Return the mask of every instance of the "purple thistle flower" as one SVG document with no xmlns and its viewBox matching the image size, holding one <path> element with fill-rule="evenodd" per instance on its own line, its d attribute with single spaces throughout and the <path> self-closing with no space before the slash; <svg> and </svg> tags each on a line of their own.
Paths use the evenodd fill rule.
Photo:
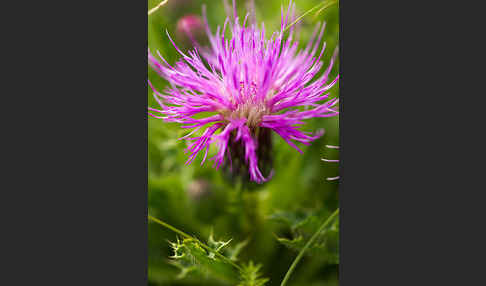
<svg viewBox="0 0 486 286">
<path fill-rule="evenodd" d="M 214 143 L 218 148 L 218 153 L 212 158 L 217 169 L 225 162 L 225 158 L 243 160 L 251 180 L 260 183 L 269 180 L 260 171 L 259 160 L 268 150 L 263 144 L 270 144 L 271 130 L 276 133 L 291 146 L 302 153 L 295 143 L 299 142 L 308 145 L 322 135 L 324 131 L 319 131 L 314 134 L 299 130 L 305 119 L 317 117 L 330 117 L 338 114 L 337 107 L 338 99 L 330 99 L 328 91 L 339 79 L 328 80 L 333 65 L 337 50 L 323 74 L 314 80 L 323 65 L 321 59 L 325 49 L 325 42 L 318 55 L 317 51 L 322 38 L 325 25 L 317 25 L 312 38 L 304 50 L 298 51 L 297 42 L 293 41 L 293 25 L 289 30 L 289 37 L 284 41 L 284 31 L 290 18 L 291 22 L 295 16 L 290 12 L 292 5 L 291 0 L 286 15 L 282 9 L 280 31 L 273 33 L 269 39 L 265 38 L 264 23 L 259 27 L 254 23 L 247 25 L 249 13 L 241 25 L 236 13 L 235 1 L 233 0 L 233 19 L 227 18 L 222 29 L 218 26 L 215 35 L 211 33 L 203 7 L 206 31 L 211 45 L 210 49 L 201 47 L 196 42 L 194 49 L 185 54 L 176 45 L 167 31 L 167 36 L 182 57 L 173 67 L 157 52 L 162 62 L 156 59 L 149 51 L 148 56 L 149 63 L 158 74 L 169 82 L 170 86 L 161 94 L 148 82 L 161 109 L 149 108 L 149 115 L 170 122 L 182 123 L 182 128 L 193 129 L 190 133 L 181 138 L 190 142 L 186 150 L 190 155 L 186 164 L 193 162 L 199 152 L 205 153 L 201 165 L 206 160 L 210 145 Z M 228 25 L 233 36 L 229 39 L 224 36 Z M 204 130 L 200 136 L 190 137 L 199 130 Z M 319 35 L 314 43 L 319 28 Z"/>
</svg>

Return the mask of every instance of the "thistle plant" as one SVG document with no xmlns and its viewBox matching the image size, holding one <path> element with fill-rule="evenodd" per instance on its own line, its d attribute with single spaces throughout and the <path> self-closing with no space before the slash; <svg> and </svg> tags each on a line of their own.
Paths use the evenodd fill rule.
<svg viewBox="0 0 486 286">
<path fill-rule="evenodd" d="M 185 53 L 178 47 L 167 32 L 168 38 L 182 58 L 172 67 L 158 51 L 159 60 L 149 50 L 148 55 L 149 64 L 158 74 L 169 82 L 170 87 L 159 93 L 149 81 L 159 108 L 149 107 L 149 116 L 181 124 L 181 128 L 192 129 L 186 136 L 179 138 L 189 142 L 186 151 L 190 154 L 186 164 L 192 163 L 199 153 L 203 154 L 201 165 L 205 162 L 211 145 L 215 145 L 217 152 L 212 159 L 216 168 L 224 166 L 258 183 L 263 183 L 272 176 L 271 157 L 272 133 L 277 134 L 291 146 L 302 153 L 296 143 L 309 144 L 323 135 L 323 129 L 312 133 L 301 130 L 305 119 L 336 116 L 338 99 L 330 97 L 329 90 L 337 83 L 339 76 L 333 79 L 329 77 L 337 52 L 337 48 L 322 75 L 316 76 L 324 65 L 321 60 L 326 47 L 325 43 L 320 47 L 325 25 L 318 25 L 312 38 L 303 50 L 298 51 L 298 44 L 294 39 L 294 25 L 288 25 L 290 21 L 296 21 L 290 0 L 286 14 L 282 8 L 280 30 L 274 31 L 267 40 L 264 24 L 248 23 L 250 12 L 246 15 L 242 23 L 237 15 L 235 1 L 233 0 L 233 15 L 227 18 L 222 29 L 219 25 L 215 34 L 211 33 L 204 8 L 203 13 L 206 31 L 210 44 L 209 48 L 202 47 L 194 41 L 194 48 Z M 228 26 L 232 35 L 229 39 L 224 36 Z"/>
<path fill-rule="evenodd" d="M 212 231 L 209 237 L 207 243 L 205 243 L 195 237 L 191 236 L 163 221 L 148 215 L 149 220 L 173 231 L 182 237 L 182 239 L 177 238 L 175 242 L 169 242 L 174 254 L 170 258 L 169 263 L 180 269 L 180 273 L 176 278 L 181 279 L 192 272 L 199 272 L 212 275 L 228 283 L 239 282 L 238 286 L 262 286 L 269 280 L 266 278 L 262 278 L 260 272 L 261 264 L 255 265 L 251 259 L 248 263 L 237 264 L 239 254 L 248 242 L 247 240 L 239 243 L 232 247 L 229 247 L 231 240 L 225 241 L 219 241 L 214 239 Z"/>
<path fill-rule="evenodd" d="M 304 281 L 307 274 L 315 276 L 317 267 L 329 266 L 332 270 L 339 262 L 339 221 L 335 201 L 321 201 L 322 193 L 316 190 L 314 182 L 321 182 L 308 175 L 319 168 L 319 162 L 312 153 L 319 149 L 301 150 L 301 145 L 309 145 L 325 133 L 318 120 L 306 125 L 312 118 L 326 118 L 337 116 L 339 100 L 330 94 L 339 81 L 339 75 L 333 77 L 338 49 L 329 50 L 322 41 L 326 24 L 317 24 L 308 42 L 299 48 L 300 31 L 296 24 L 311 13 L 319 13 L 337 1 L 326 0 L 296 17 L 294 0 L 281 9 L 279 29 L 269 33 L 264 24 L 256 22 L 254 1 L 247 1 L 247 15 L 239 19 L 234 0 L 231 6 L 224 1 L 227 17 L 224 23 L 211 32 L 205 6 L 201 18 L 190 11 L 172 17 L 177 44 L 167 30 L 167 43 L 179 59 L 174 63 L 169 61 L 170 56 L 148 50 L 148 64 L 154 72 L 149 74 L 166 80 L 167 85 L 147 81 L 157 105 L 148 107 L 149 116 L 171 124 L 165 126 L 154 120 L 149 125 L 161 135 L 150 139 L 156 143 L 153 147 L 155 157 L 149 178 L 149 212 L 160 218 L 149 215 L 148 220 L 174 232 L 167 245 L 157 236 L 159 229 L 149 225 L 150 243 L 149 276 L 158 285 L 173 285 L 173 278 L 184 279 L 179 285 L 228 285 L 241 286 L 288 285 L 299 262 L 305 264 L 295 277 Z M 301 153 L 305 150 L 316 167 L 306 174 L 311 179 L 300 185 L 282 175 L 272 184 L 263 186 L 252 183 L 260 192 L 248 192 L 248 182 L 264 183 L 274 176 L 273 161 L 278 163 L 289 156 L 282 153 L 282 148 L 288 148 L 287 144 Z M 213 161 L 215 166 L 243 179 L 228 184 L 210 170 L 176 166 L 181 154 L 178 138 L 186 142 L 187 164 L 200 160 L 201 166 L 207 159 Z M 149 14 L 159 24 L 172 3 L 181 9 L 186 3 L 166 0 L 152 5 Z M 281 250 L 286 248 L 296 256 L 293 262 L 281 260 L 270 264 L 268 252 L 282 260 Z M 294 157 L 287 170 L 278 170 L 281 174 L 290 174 L 306 163 Z M 294 200 L 294 191 L 297 185 L 301 196 L 311 194 L 316 197 Z M 291 203 L 294 210 L 272 213 L 275 208 L 288 208 Z M 325 184 L 324 190 L 333 195 L 334 184 Z M 270 220 L 284 222 L 277 228 L 266 224 Z M 331 163 L 339 162 L 327 154 L 322 160 Z M 191 232 L 184 232 L 163 220 L 169 221 Z M 273 157 L 274 148 L 279 149 L 282 156 Z M 210 202 L 218 211 L 212 212 L 206 202 Z M 214 227 L 220 233 L 206 235 Z M 201 29 L 209 40 L 201 40 Z M 308 204 L 305 211 L 297 202 Z M 307 270 L 309 265 L 315 265 L 314 270 Z M 339 146 L 327 145 L 328 150 Z M 329 177 L 330 182 L 340 177 Z M 204 220 L 199 211 L 204 210 Z M 332 33 L 332 22 L 329 18 Z"/>
</svg>

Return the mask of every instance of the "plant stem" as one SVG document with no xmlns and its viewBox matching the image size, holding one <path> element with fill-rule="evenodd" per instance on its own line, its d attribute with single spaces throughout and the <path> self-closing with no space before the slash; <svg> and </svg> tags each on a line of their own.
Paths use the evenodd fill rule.
<svg viewBox="0 0 486 286">
<path fill-rule="evenodd" d="M 310 246 L 317 238 L 319 235 L 329 224 L 335 218 L 339 212 L 339 208 L 334 211 L 334 213 L 329 216 L 314 234 L 302 249 L 291 265 L 286 274 L 280 286 L 285 286 L 290 276 L 299 262 L 303 256 L 305 252 Z"/>
<path fill-rule="evenodd" d="M 148 15 L 150 15 L 157 10 L 162 6 L 168 2 L 168 0 L 164 0 L 161 2 L 156 6 L 148 11 Z"/>
<path fill-rule="evenodd" d="M 236 268 L 241 271 L 242 269 L 241 267 L 223 255 L 218 252 L 215 251 L 205 244 L 198 239 L 189 235 L 182 231 L 174 227 L 169 224 L 164 222 L 161 220 L 156 218 L 149 215 L 148 214 L 148 219 L 161 225 L 186 238 L 195 240 L 196 241 L 205 249 L 210 252 L 214 252 L 216 256 L 217 256 L 223 260 L 230 264 Z"/>
<path fill-rule="evenodd" d="M 156 218 L 149 215 L 148 214 L 148 219 L 153 221 L 169 229 L 186 238 L 193 238 L 193 237 L 174 227 Z"/>
<path fill-rule="evenodd" d="M 317 9 L 320 8 L 317 14 L 321 12 L 325 9 L 338 2 L 336 1 L 330 1 L 328 4 L 328 1 L 323 1 L 325 2 L 320 3 L 304 13 L 296 19 L 289 25 L 285 28 L 283 32 L 287 31 L 289 28 L 297 23 L 304 17 L 308 14 Z M 323 7 L 320 7 L 321 6 Z"/>
</svg>

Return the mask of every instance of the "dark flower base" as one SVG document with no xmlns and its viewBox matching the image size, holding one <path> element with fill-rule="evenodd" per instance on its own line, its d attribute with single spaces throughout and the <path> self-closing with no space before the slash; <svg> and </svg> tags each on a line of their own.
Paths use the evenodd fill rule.
<svg viewBox="0 0 486 286">
<path fill-rule="evenodd" d="M 236 132 L 232 132 L 230 136 L 228 153 L 230 154 L 232 160 L 226 160 L 223 166 L 224 174 L 225 178 L 234 184 L 240 180 L 243 188 L 249 190 L 253 190 L 262 185 L 254 182 L 250 180 L 249 167 L 245 160 L 245 148 L 241 141 L 235 142 Z M 257 148 L 256 152 L 258 157 L 258 166 L 262 173 L 267 179 L 270 175 L 273 167 L 272 150 L 272 137 L 271 130 L 267 128 L 256 128 L 252 130 L 252 137 L 257 139 Z"/>
</svg>

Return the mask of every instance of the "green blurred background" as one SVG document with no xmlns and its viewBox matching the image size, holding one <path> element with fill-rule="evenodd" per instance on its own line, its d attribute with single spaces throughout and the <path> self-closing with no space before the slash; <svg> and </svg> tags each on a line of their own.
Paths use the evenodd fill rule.
<svg viewBox="0 0 486 286">
<path fill-rule="evenodd" d="M 252 261 L 262 264 L 261 274 L 270 279 L 265 285 L 279 285 L 298 251 L 278 241 L 277 237 L 293 240 L 300 234 L 305 242 L 317 228 L 339 205 L 337 181 L 327 181 L 326 177 L 338 176 L 338 164 L 320 161 L 322 157 L 339 159 L 339 150 L 325 148 L 326 144 L 339 145 L 338 117 L 307 120 L 304 130 L 311 132 L 323 127 L 326 134 L 309 146 L 299 145 L 305 154 L 300 154 L 273 133 L 274 148 L 273 152 L 275 176 L 269 182 L 250 189 L 243 188 L 238 182 L 228 180 L 221 171 L 212 168 L 212 160 L 200 167 L 201 155 L 191 165 L 186 165 L 185 142 L 176 139 L 186 134 L 176 123 L 168 123 L 149 117 L 148 122 L 149 162 L 148 185 L 148 211 L 150 215 L 163 220 L 205 242 L 213 230 L 215 239 L 227 241 L 232 238 L 231 246 L 248 239 L 248 243 L 239 256 L 238 262 Z M 171 0 L 148 17 L 148 47 L 154 53 L 157 49 L 171 64 L 180 58 L 165 34 L 166 29 L 183 49 L 189 48 L 183 36 L 177 34 L 176 27 L 179 19 L 189 14 L 201 15 L 201 6 L 207 4 L 208 20 L 213 33 L 218 25 L 223 25 L 226 16 L 222 0 Z M 229 281 L 209 273 L 195 271 L 180 279 L 176 278 L 181 271 L 169 262 L 172 251 L 167 241 L 176 241 L 176 234 L 151 221 L 148 226 L 148 275 L 149 285 L 237 285 L 237 282 Z M 287 285 L 338 285 L 338 229 L 335 235 L 326 237 L 326 247 L 313 249 L 299 264 Z M 326 66 L 338 42 L 339 22 L 337 4 L 316 15 L 312 12 L 301 21 L 297 36 L 300 47 L 304 47 L 317 23 L 324 20 L 327 24 L 324 36 L 327 46 L 323 60 Z M 288 5 L 288 0 L 255 0 L 257 23 L 264 22 L 268 34 L 280 28 L 280 5 Z M 296 0 L 296 14 L 300 15 L 323 1 L 315 0 Z M 163 90 L 167 83 L 148 67 L 148 78 L 158 90 Z M 236 1 L 240 18 L 246 14 L 246 1 Z M 148 87 L 148 106 L 158 107 Z M 335 85 L 330 93 L 332 97 L 338 97 L 339 87 Z M 339 61 L 330 73 L 333 79 L 338 73 Z M 156 6 L 160 1 L 148 0 L 149 9 Z"/>
</svg>

